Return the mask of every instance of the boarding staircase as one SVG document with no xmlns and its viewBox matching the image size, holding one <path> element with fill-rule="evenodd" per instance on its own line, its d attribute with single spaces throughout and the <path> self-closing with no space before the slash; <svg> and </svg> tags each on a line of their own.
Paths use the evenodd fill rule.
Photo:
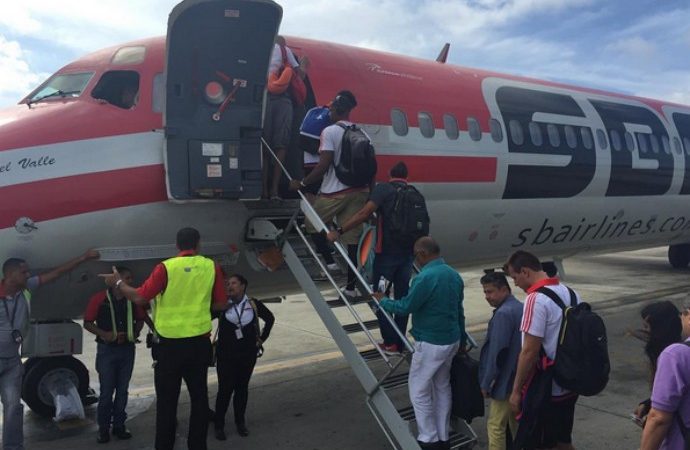
<svg viewBox="0 0 690 450">
<path fill-rule="evenodd" d="M 347 296 L 340 290 L 338 281 L 328 270 L 312 245 L 303 228 L 305 219 L 310 221 L 318 231 L 325 232 L 327 228 L 305 197 L 300 191 L 299 207 L 289 218 L 257 217 L 251 219 L 247 229 L 247 239 L 253 241 L 272 241 L 281 251 L 285 262 L 316 311 L 366 392 L 366 404 L 394 449 L 403 450 L 416 450 L 420 448 L 416 440 L 416 425 L 414 415 L 406 389 L 410 362 L 414 349 L 410 342 L 397 327 L 389 314 L 381 310 L 386 320 L 390 322 L 404 343 L 403 353 L 393 356 L 386 354 L 377 344 L 377 340 L 372 331 L 380 326 L 375 313 L 379 310 L 378 303 L 371 299 L 372 290 L 368 283 L 349 259 L 345 248 L 337 241 L 334 246 L 341 262 L 348 265 L 356 275 L 360 290 L 364 289 L 363 296 L 354 298 Z M 476 434 L 464 420 L 451 418 L 451 449 L 471 448 L 477 443 Z M 325 285 L 314 280 L 314 264 L 327 280 Z M 337 298 L 326 300 L 326 293 L 333 290 Z M 289 180 L 291 176 L 273 155 Z M 363 341 L 365 346 L 357 345 Z"/>
</svg>

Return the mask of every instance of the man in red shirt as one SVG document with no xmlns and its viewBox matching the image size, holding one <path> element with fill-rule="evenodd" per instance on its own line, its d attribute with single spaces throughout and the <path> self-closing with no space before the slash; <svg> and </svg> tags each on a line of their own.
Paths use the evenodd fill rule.
<svg viewBox="0 0 690 450">
<path fill-rule="evenodd" d="M 193 450 L 205 450 L 209 416 L 207 384 L 207 374 L 212 352 L 209 336 L 211 329 L 211 308 L 222 310 L 226 302 L 222 271 L 218 265 L 208 258 L 198 255 L 200 244 L 200 234 L 195 228 L 183 228 L 177 232 L 177 246 L 181 253 L 158 264 L 143 285 L 136 289 L 129 285 L 115 267 L 112 274 L 101 275 L 108 286 L 119 287 L 127 299 L 139 305 L 144 305 L 156 297 L 153 320 L 159 341 L 154 375 L 157 405 L 155 449 L 160 450 L 173 450 L 175 438 L 177 407 L 182 379 L 184 379 L 190 396 L 191 406 L 188 439 L 188 447 Z"/>
<path fill-rule="evenodd" d="M 95 294 L 91 297 L 84 315 L 84 329 L 96 335 L 97 346 L 96 369 L 99 375 L 100 393 L 97 414 L 97 420 L 99 427 L 97 442 L 104 443 L 110 441 L 110 426 L 112 421 L 112 434 L 121 439 L 128 439 L 132 436 L 125 426 L 128 389 L 133 369 L 135 356 L 135 340 L 140 334 L 146 315 L 142 307 L 129 302 L 118 287 L 113 287 Z M 117 267 L 118 271 L 126 283 L 132 284 L 132 273 L 127 267 Z"/>
</svg>

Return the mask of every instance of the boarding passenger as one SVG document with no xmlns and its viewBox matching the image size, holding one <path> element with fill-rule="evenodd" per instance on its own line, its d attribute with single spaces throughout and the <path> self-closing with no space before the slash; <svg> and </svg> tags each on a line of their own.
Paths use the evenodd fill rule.
<svg viewBox="0 0 690 450">
<path fill-rule="evenodd" d="M 3 278 L 0 282 L 0 300 L 3 305 L 0 309 L 0 400 L 3 406 L 2 444 L 5 450 L 23 450 L 23 408 L 21 397 L 23 367 L 20 355 L 20 348 L 29 331 L 30 300 L 33 292 L 39 287 L 56 279 L 63 274 L 72 270 L 82 263 L 100 257 L 96 250 L 90 250 L 82 255 L 63 264 L 52 270 L 42 274 L 31 276 L 28 265 L 25 260 L 18 258 L 10 258 L 5 261 L 2 267 Z"/>
<path fill-rule="evenodd" d="M 682 341 L 682 324 L 678 308 L 671 301 L 658 301 L 645 306 L 640 313 L 643 323 L 643 329 L 633 331 L 632 335 L 639 338 L 645 342 L 644 350 L 649 362 L 650 374 L 649 380 L 651 388 L 657 369 L 657 360 L 662 351 L 668 346 Z M 639 403 L 633 414 L 633 420 L 643 428 L 651 406 L 651 398 Z"/>
<path fill-rule="evenodd" d="M 268 338 L 274 323 L 274 316 L 263 303 L 246 295 L 248 282 L 242 275 L 236 274 L 229 277 L 226 282 L 227 302 L 219 316 L 217 346 L 216 351 L 217 359 L 218 391 L 216 399 L 215 424 L 215 435 L 218 440 L 226 440 L 225 425 L 225 416 L 232 396 L 234 420 L 238 434 L 244 437 L 249 435 L 245 415 L 248 399 L 248 386 L 257 358 L 263 351 L 263 345 Z M 260 329 L 259 318 L 264 322 L 263 330 Z"/>
<path fill-rule="evenodd" d="M 286 153 L 290 142 L 295 102 L 291 95 L 291 85 L 293 77 L 304 79 L 309 69 L 310 60 L 305 56 L 298 62 L 293 53 L 287 46 L 285 40 L 282 36 L 277 36 L 270 62 L 267 87 L 268 93 L 268 100 L 266 106 L 266 116 L 264 124 L 264 136 L 269 146 L 281 163 L 285 162 Z M 281 176 L 281 169 L 279 164 L 266 152 L 263 175 L 264 189 L 264 196 L 273 199 L 280 199 L 278 189 Z M 273 167 L 269 186 L 269 167 L 271 163 Z"/>
<path fill-rule="evenodd" d="M 119 439 L 129 439 L 132 435 L 125 425 L 127 417 L 126 409 L 128 398 L 128 388 L 133 369 L 135 356 L 135 341 L 141 332 L 146 315 L 143 307 L 130 303 L 117 286 L 95 294 L 91 297 L 83 317 L 85 329 L 95 335 L 97 344 L 96 367 L 99 376 L 100 392 L 97 413 L 98 428 L 97 443 L 105 443 L 110 440 L 111 422 L 112 424 L 112 434 Z M 131 270 L 123 266 L 117 268 L 124 281 L 131 285 L 133 279 Z"/>
<path fill-rule="evenodd" d="M 507 450 L 506 427 L 510 429 L 511 436 L 516 437 L 517 423 L 512 413 L 508 400 L 513 384 L 518 357 L 521 347 L 520 324 L 522 316 L 523 305 L 512 295 L 510 287 L 504 274 L 497 272 L 488 272 L 480 280 L 486 300 L 494 310 L 488 325 L 485 341 L 481 349 L 479 375 L 480 388 L 484 397 L 490 399 L 490 409 L 487 424 L 487 432 L 489 443 L 489 450 Z"/>
<path fill-rule="evenodd" d="M 690 337 L 690 315 L 685 304 L 681 314 L 672 302 L 666 301 L 652 303 L 644 308 L 641 313 L 645 326 L 644 331 L 647 336 L 645 351 L 649 359 L 653 383 L 651 399 L 642 403 L 636 411 L 637 423 L 644 427 L 641 448 L 646 450 L 669 449 L 682 449 L 687 447 L 684 443 L 681 425 L 687 429 L 690 412 L 690 397 L 687 393 L 690 382 L 690 347 L 681 343 L 682 339 Z"/>
<path fill-rule="evenodd" d="M 336 173 L 336 168 L 341 162 L 344 136 L 347 128 L 353 125 L 349 120 L 351 111 L 357 106 L 356 98 L 350 91 L 344 90 L 339 92 L 331 103 L 330 114 L 333 124 L 324 129 L 321 135 L 319 154 L 319 161 L 314 170 L 301 180 L 292 180 L 289 187 L 294 191 L 305 187 L 317 181 L 323 177 L 320 193 L 313 206 L 317 213 L 327 225 L 335 218 L 339 224 L 343 224 L 363 207 L 368 196 L 370 185 L 373 181 L 373 176 L 361 183 L 351 184 L 345 184 Z M 346 233 L 341 233 L 343 242 L 347 247 L 349 258 L 356 265 L 357 244 L 362 230 L 362 226 L 357 226 Z M 356 278 L 354 273 L 348 266 L 348 273 L 347 284 L 344 291 L 345 295 L 353 297 L 357 295 L 356 284 Z M 316 227 L 307 221 L 307 232 L 316 233 Z M 376 164 L 374 159 L 374 174 Z"/>
<path fill-rule="evenodd" d="M 413 246 L 417 239 L 427 234 L 429 221 L 424 198 L 414 187 L 408 184 L 408 168 L 401 160 L 390 169 L 388 182 L 377 184 L 372 191 L 366 204 L 337 230 L 328 233 L 328 239 L 335 242 L 340 236 L 340 232 L 345 233 L 365 222 L 375 211 L 377 216 L 377 233 L 372 282 L 377 284 L 382 276 L 393 284 L 394 292 L 394 299 L 404 298 L 408 292 L 414 257 Z M 401 338 L 380 312 L 378 316 L 383 339 L 382 348 L 388 353 L 402 352 L 403 346 Z M 407 314 L 395 314 L 394 321 L 403 336 L 406 332 L 408 318 Z M 406 230 L 400 225 L 409 222 L 424 225 L 414 230 Z M 418 210 L 422 217 L 412 217 Z"/>
<path fill-rule="evenodd" d="M 422 237 L 414 245 L 415 261 L 422 270 L 413 280 L 408 295 L 398 300 L 384 298 L 384 294 L 379 292 L 373 294 L 387 312 L 395 314 L 412 314 L 411 333 L 415 340 L 408 381 L 410 397 L 414 410 L 418 428 L 418 443 L 424 449 L 450 449 L 449 432 L 451 405 L 450 369 L 453 358 L 460 349 L 464 350 L 467 339 L 463 306 L 463 281 L 459 274 L 444 261 L 440 254 L 440 248 L 432 237 Z"/>
<path fill-rule="evenodd" d="M 175 257 L 168 259 L 157 265 L 142 286 L 136 289 L 129 285 L 115 267 L 112 274 L 101 275 L 109 287 L 119 287 L 127 299 L 138 305 L 144 305 L 158 296 L 155 306 L 154 325 L 159 341 L 157 347 L 157 359 L 154 370 L 154 382 L 156 394 L 156 420 L 155 449 L 160 450 L 172 450 L 174 446 L 177 420 L 177 409 L 182 379 L 184 379 L 189 393 L 191 406 L 187 443 L 190 450 L 206 450 L 209 415 L 207 380 L 207 374 L 212 352 L 210 340 L 212 303 L 215 308 L 223 308 L 226 302 L 221 269 L 214 261 L 198 254 L 200 246 L 200 234 L 195 228 L 183 228 L 178 231 L 176 241 L 180 253 Z"/>
<path fill-rule="evenodd" d="M 505 267 L 516 286 L 524 290 L 528 295 L 524 305 L 521 326 L 523 341 L 511 394 L 509 399 L 511 408 L 515 414 L 521 413 L 522 390 L 537 367 L 540 351 L 542 347 L 548 360 L 555 361 L 559 333 L 563 314 L 559 305 L 545 294 L 537 291 L 543 287 L 551 290 L 569 305 L 570 294 L 567 287 L 556 278 L 550 278 L 543 270 L 540 262 L 536 256 L 525 251 L 517 251 L 511 255 Z M 542 402 L 543 406 L 536 413 L 536 427 L 531 427 L 526 448 L 545 448 L 572 449 L 572 432 L 575 406 L 578 395 L 559 386 L 554 380 L 552 384 L 550 401 Z M 524 428 L 527 424 L 521 418 L 519 428 Z M 578 304 L 580 300 L 576 293 Z"/>
</svg>

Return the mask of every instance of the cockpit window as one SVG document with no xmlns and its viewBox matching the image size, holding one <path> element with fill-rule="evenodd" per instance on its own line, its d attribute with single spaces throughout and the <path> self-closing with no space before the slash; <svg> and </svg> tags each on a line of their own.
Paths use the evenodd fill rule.
<svg viewBox="0 0 690 450">
<path fill-rule="evenodd" d="M 104 73 L 94 88 L 91 94 L 93 98 L 102 100 L 120 108 L 129 109 L 136 105 L 138 99 L 139 85 L 139 74 L 135 71 L 124 71 L 109 71 Z"/>
<path fill-rule="evenodd" d="M 112 59 L 112 65 L 130 65 L 139 64 L 143 62 L 145 58 L 146 51 L 146 47 L 142 46 L 131 46 L 120 48 L 115 54 Z"/>
<path fill-rule="evenodd" d="M 82 92 L 90 80 L 94 73 L 92 72 L 59 74 L 53 76 L 31 94 L 28 101 L 30 103 L 34 103 L 44 99 L 53 98 L 78 97 Z"/>
</svg>

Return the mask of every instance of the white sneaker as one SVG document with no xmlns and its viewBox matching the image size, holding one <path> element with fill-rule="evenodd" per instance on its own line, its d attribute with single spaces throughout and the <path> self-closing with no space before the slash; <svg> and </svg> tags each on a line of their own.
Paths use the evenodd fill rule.
<svg viewBox="0 0 690 450">
<path fill-rule="evenodd" d="M 358 288 L 351 289 L 343 288 L 342 292 L 345 296 L 353 298 L 363 296 Z"/>
</svg>

